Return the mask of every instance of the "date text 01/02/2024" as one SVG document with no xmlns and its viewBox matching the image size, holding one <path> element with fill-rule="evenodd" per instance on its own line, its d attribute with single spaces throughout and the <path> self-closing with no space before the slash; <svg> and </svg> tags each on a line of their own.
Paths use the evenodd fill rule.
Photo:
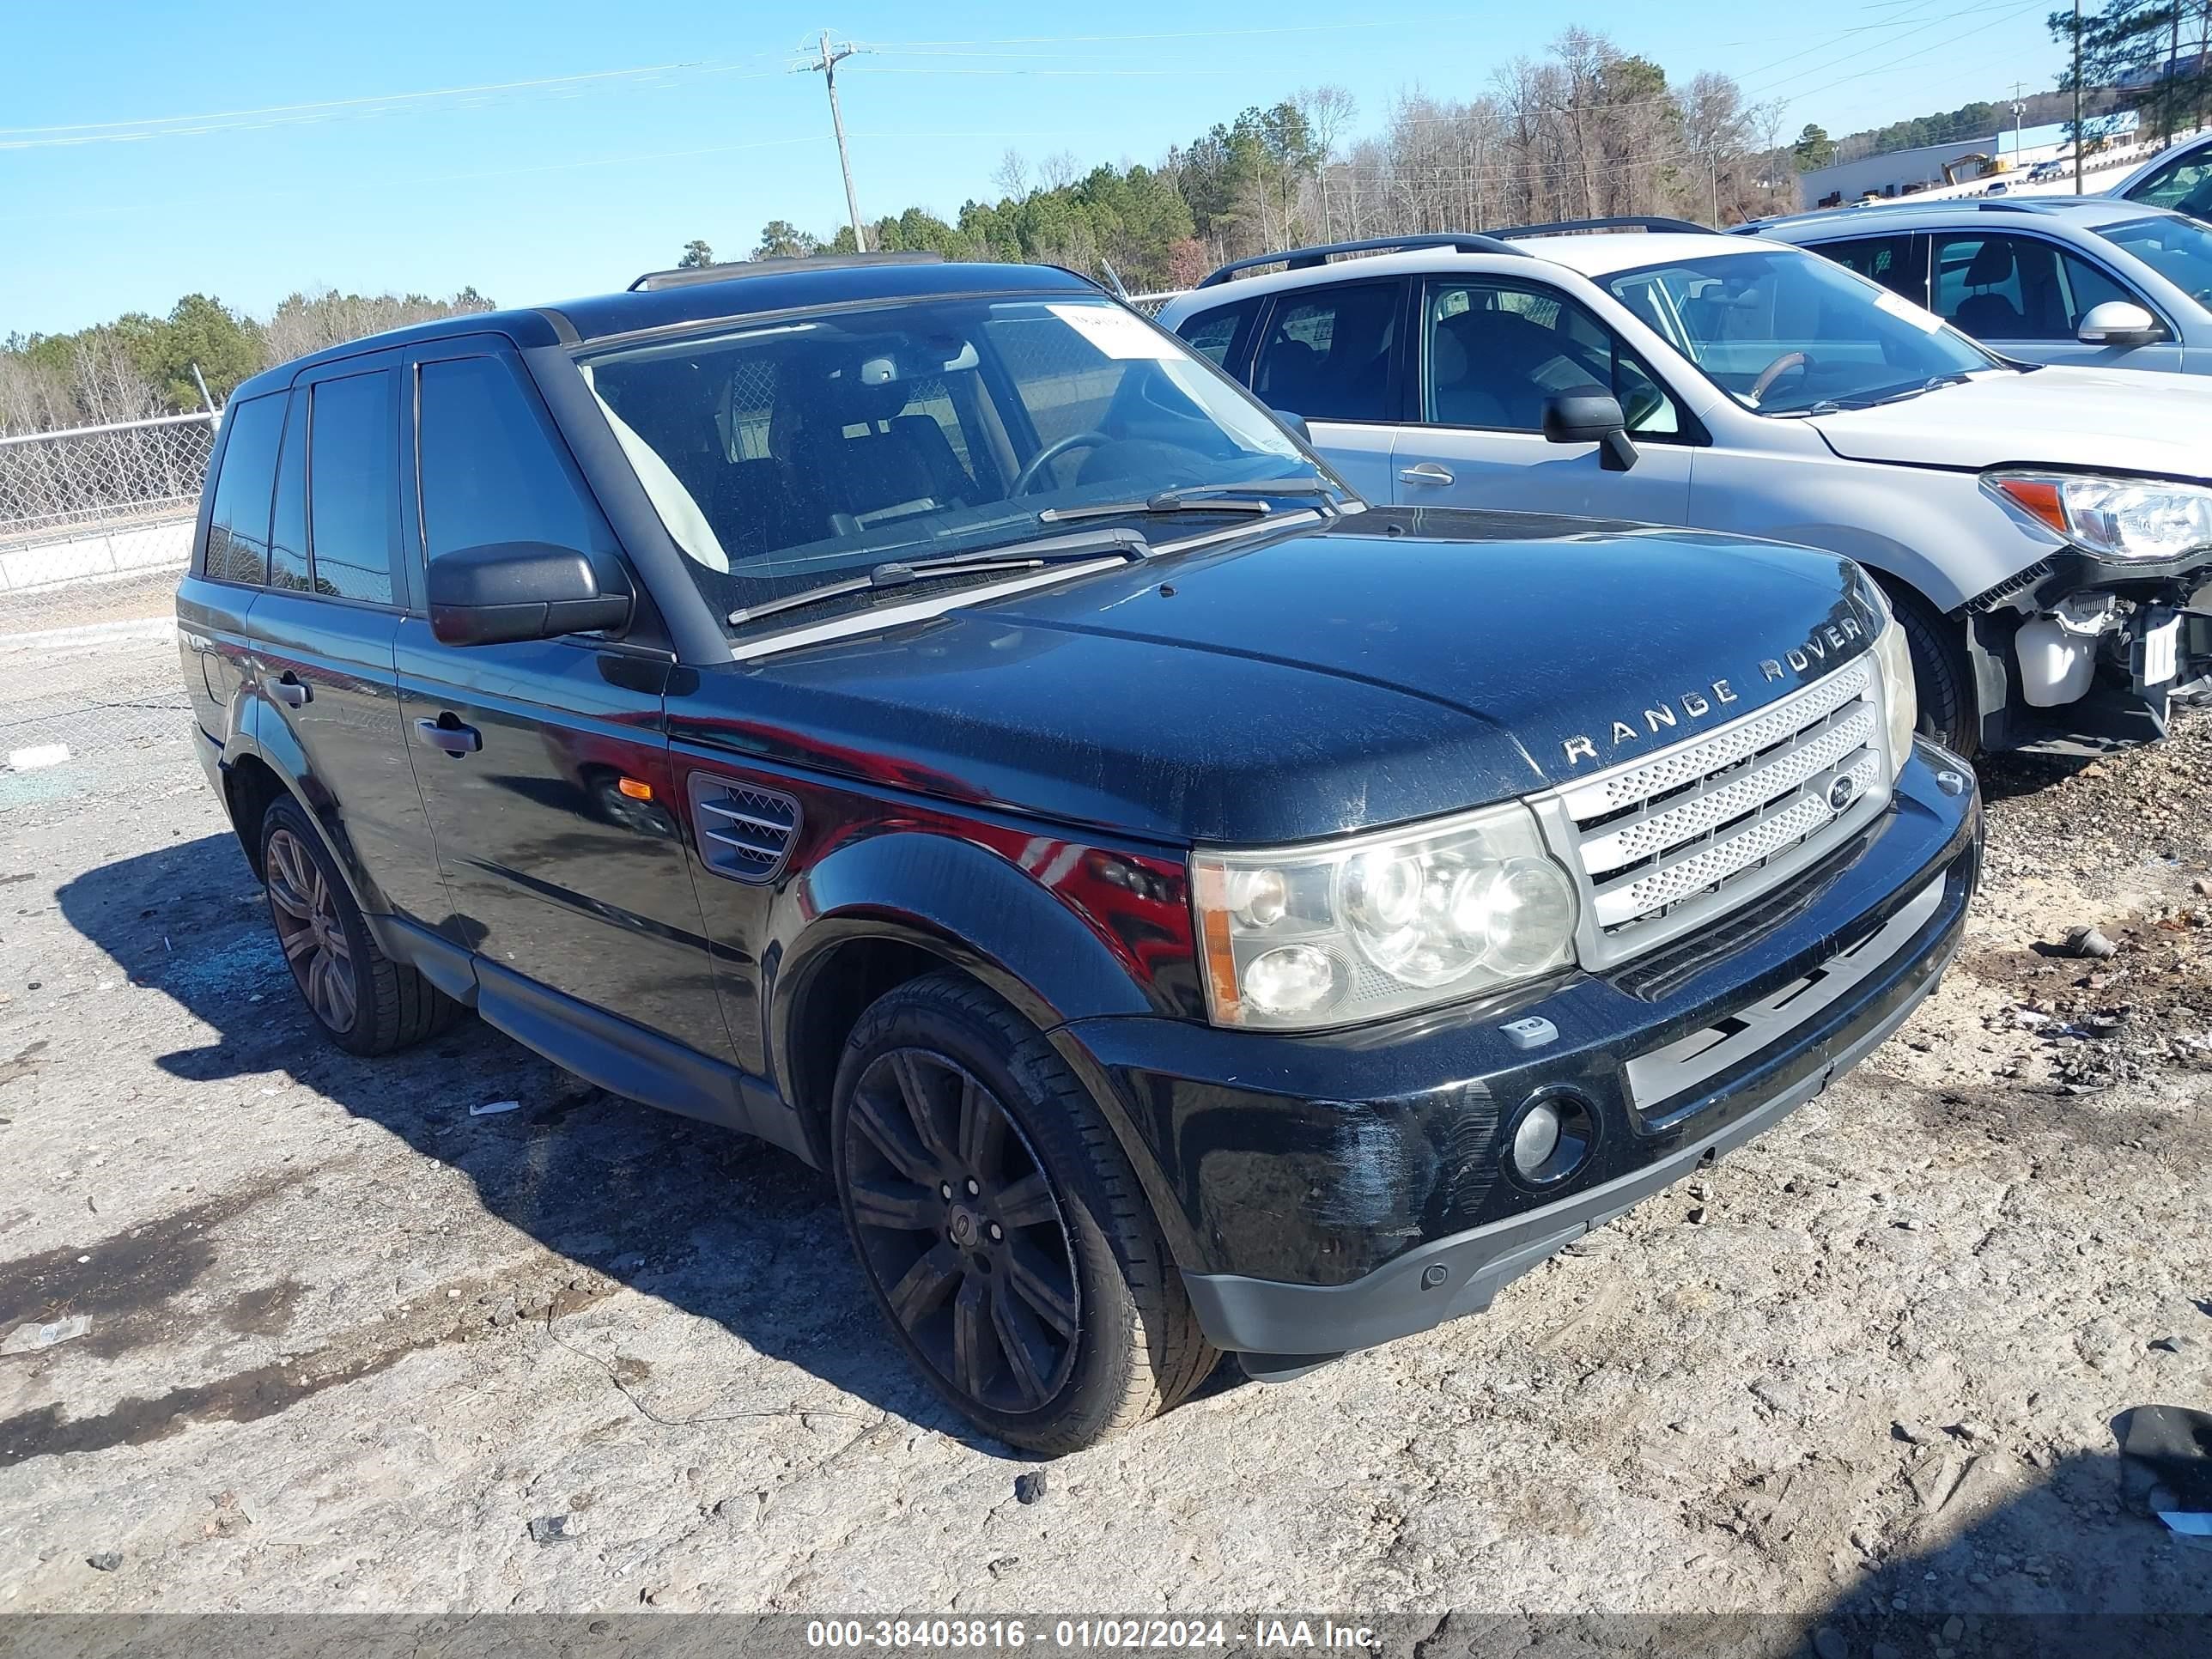
<svg viewBox="0 0 2212 1659">
<path fill-rule="evenodd" d="M 1371 1650 L 1377 1638 L 1374 1627 L 1363 1624 L 1340 1624 L 1331 1619 L 1266 1617 L 1233 1623 L 1224 1619 L 1085 1618 L 1028 1620 L 1018 1617 L 982 1619 L 825 1620 L 808 1622 L 805 1644 L 811 1649 L 1006 1650 L 1034 1645 L 1062 1650 L 1191 1650 L 1237 1647 L 1279 1651 L 1313 1649 Z"/>
</svg>

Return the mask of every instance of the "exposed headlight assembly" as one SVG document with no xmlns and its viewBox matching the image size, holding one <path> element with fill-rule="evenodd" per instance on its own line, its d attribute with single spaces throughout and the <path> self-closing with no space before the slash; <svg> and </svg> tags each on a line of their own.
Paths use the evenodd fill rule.
<svg viewBox="0 0 2212 1659">
<path fill-rule="evenodd" d="M 1984 474 L 1981 483 L 2014 518 L 2100 556 L 2118 560 L 2163 561 L 2212 548 L 2212 489 L 2167 481 L 2021 471 Z"/>
<path fill-rule="evenodd" d="M 1306 847 L 1194 854 L 1191 865 L 1209 1007 L 1216 1024 L 1278 1030 L 1315 1030 L 1367 1021 L 1510 985 L 1571 963 L 1578 903 L 1573 880 L 1548 854 L 1533 814 L 1519 803 L 1506 803 L 1437 824 Z"/>
<path fill-rule="evenodd" d="M 1874 654 L 1883 688 L 1891 776 L 1901 773 L 1911 756 L 1911 744 L 1918 720 L 1916 685 L 1905 630 L 1877 584 L 1869 578 L 1865 586 L 1882 620 L 1874 642 Z"/>
</svg>

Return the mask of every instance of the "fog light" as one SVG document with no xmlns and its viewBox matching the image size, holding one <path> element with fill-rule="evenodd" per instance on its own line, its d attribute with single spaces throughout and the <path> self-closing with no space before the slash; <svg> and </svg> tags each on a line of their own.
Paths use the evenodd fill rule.
<svg viewBox="0 0 2212 1659">
<path fill-rule="evenodd" d="M 1532 1097 L 1512 1124 L 1507 1160 L 1511 1175 L 1524 1185 L 1546 1186 L 1562 1181 L 1583 1170 L 1595 1149 L 1598 1133 L 1595 1110 L 1580 1095 L 1566 1091 L 1553 1091 Z"/>
<path fill-rule="evenodd" d="M 1523 1115 L 1513 1138 L 1512 1156 L 1516 1167 L 1524 1176 L 1534 1177 L 1552 1158 L 1558 1148 L 1561 1129 L 1559 1114 L 1552 1106 L 1540 1102 Z"/>
</svg>

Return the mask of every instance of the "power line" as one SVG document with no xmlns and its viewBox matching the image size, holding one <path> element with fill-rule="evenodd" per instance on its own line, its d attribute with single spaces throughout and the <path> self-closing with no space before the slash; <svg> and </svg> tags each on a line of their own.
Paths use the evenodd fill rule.
<svg viewBox="0 0 2212 1659">
<path fill-rule="evenodd" d="M 1010 37 L 941 40 L 891 40 L 872 43 L 871 50 L 1059 44 L 1090 45 L 1122 41 L 1153 41 L 1296 35 L 1399 27 L 1406 25 L 1387 20 L 1349 23 L 1161 32 L 1112 33 L 1078 35 Z"/>
<path fill-rule="evenodd" d="M 1996 9 L 2004 12 L 1998 22 L 2042 9 L 2039 4 L 2010 6 L 1966 6 L 1917 22 L 1914 27 L 1881 44 L 1881 50 L 1962 16 L 1982 15 Z M 1888 71 L 1901 63 L 1911 62 L 1985 30 L 1990 25 L 1978 24 L 1966 31 L 1899 56 L 1885 56 L 1881 63 L 1861 73 L 1826 82 L 1823 89 Z M 1832 66 L 1821 64 L 1746 90 L 1768 92 L 1826 72 Z M 1853 57 L 1869 56 L 1873 48 L 1861 48 Z"/>
<path fill-rule="evenodd" d="M 291 125 L 296 122 L 267 118 L 317 118 L 352 112 L 372 113 L 424 106 L 435 100 L 526 91 L 550 91 L 684 73 L 723 73 L 770 53 L 717 64 L 698 60 L 505 82 L 268 106 L 186 115 L 155 116 L 54 125 L 0 128 L 0 149 L 23 149 L 88 143 L 136 142 L 152 137 L 219 131 L 242 125 Z"/>
</svg>

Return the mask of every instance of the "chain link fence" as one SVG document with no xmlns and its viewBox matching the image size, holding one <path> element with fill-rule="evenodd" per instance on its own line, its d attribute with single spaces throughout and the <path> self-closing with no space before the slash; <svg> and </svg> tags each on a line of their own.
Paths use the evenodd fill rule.
<svg viewBox="0 0 2212 1659">
<path fill-rule="evenodd" d="M 0 438 L 0 824 L 18 812 L 49 816 L 127 793 L 131 781 L 172 775 L 176 787 L 193 782 L 190 705 L 180 678 L 171 619 L 174 582 L 187 561 L 197 507 L 218 422 L 205 413 Z"/>
<path fill-rule="evenodd" d="M 216 415 L 201 413 L 0 438 L 0 594 L 16 594 L 94 578 L 181 568 L 187 558 L 193 520 L 216 428 Z"/>
</svg>

